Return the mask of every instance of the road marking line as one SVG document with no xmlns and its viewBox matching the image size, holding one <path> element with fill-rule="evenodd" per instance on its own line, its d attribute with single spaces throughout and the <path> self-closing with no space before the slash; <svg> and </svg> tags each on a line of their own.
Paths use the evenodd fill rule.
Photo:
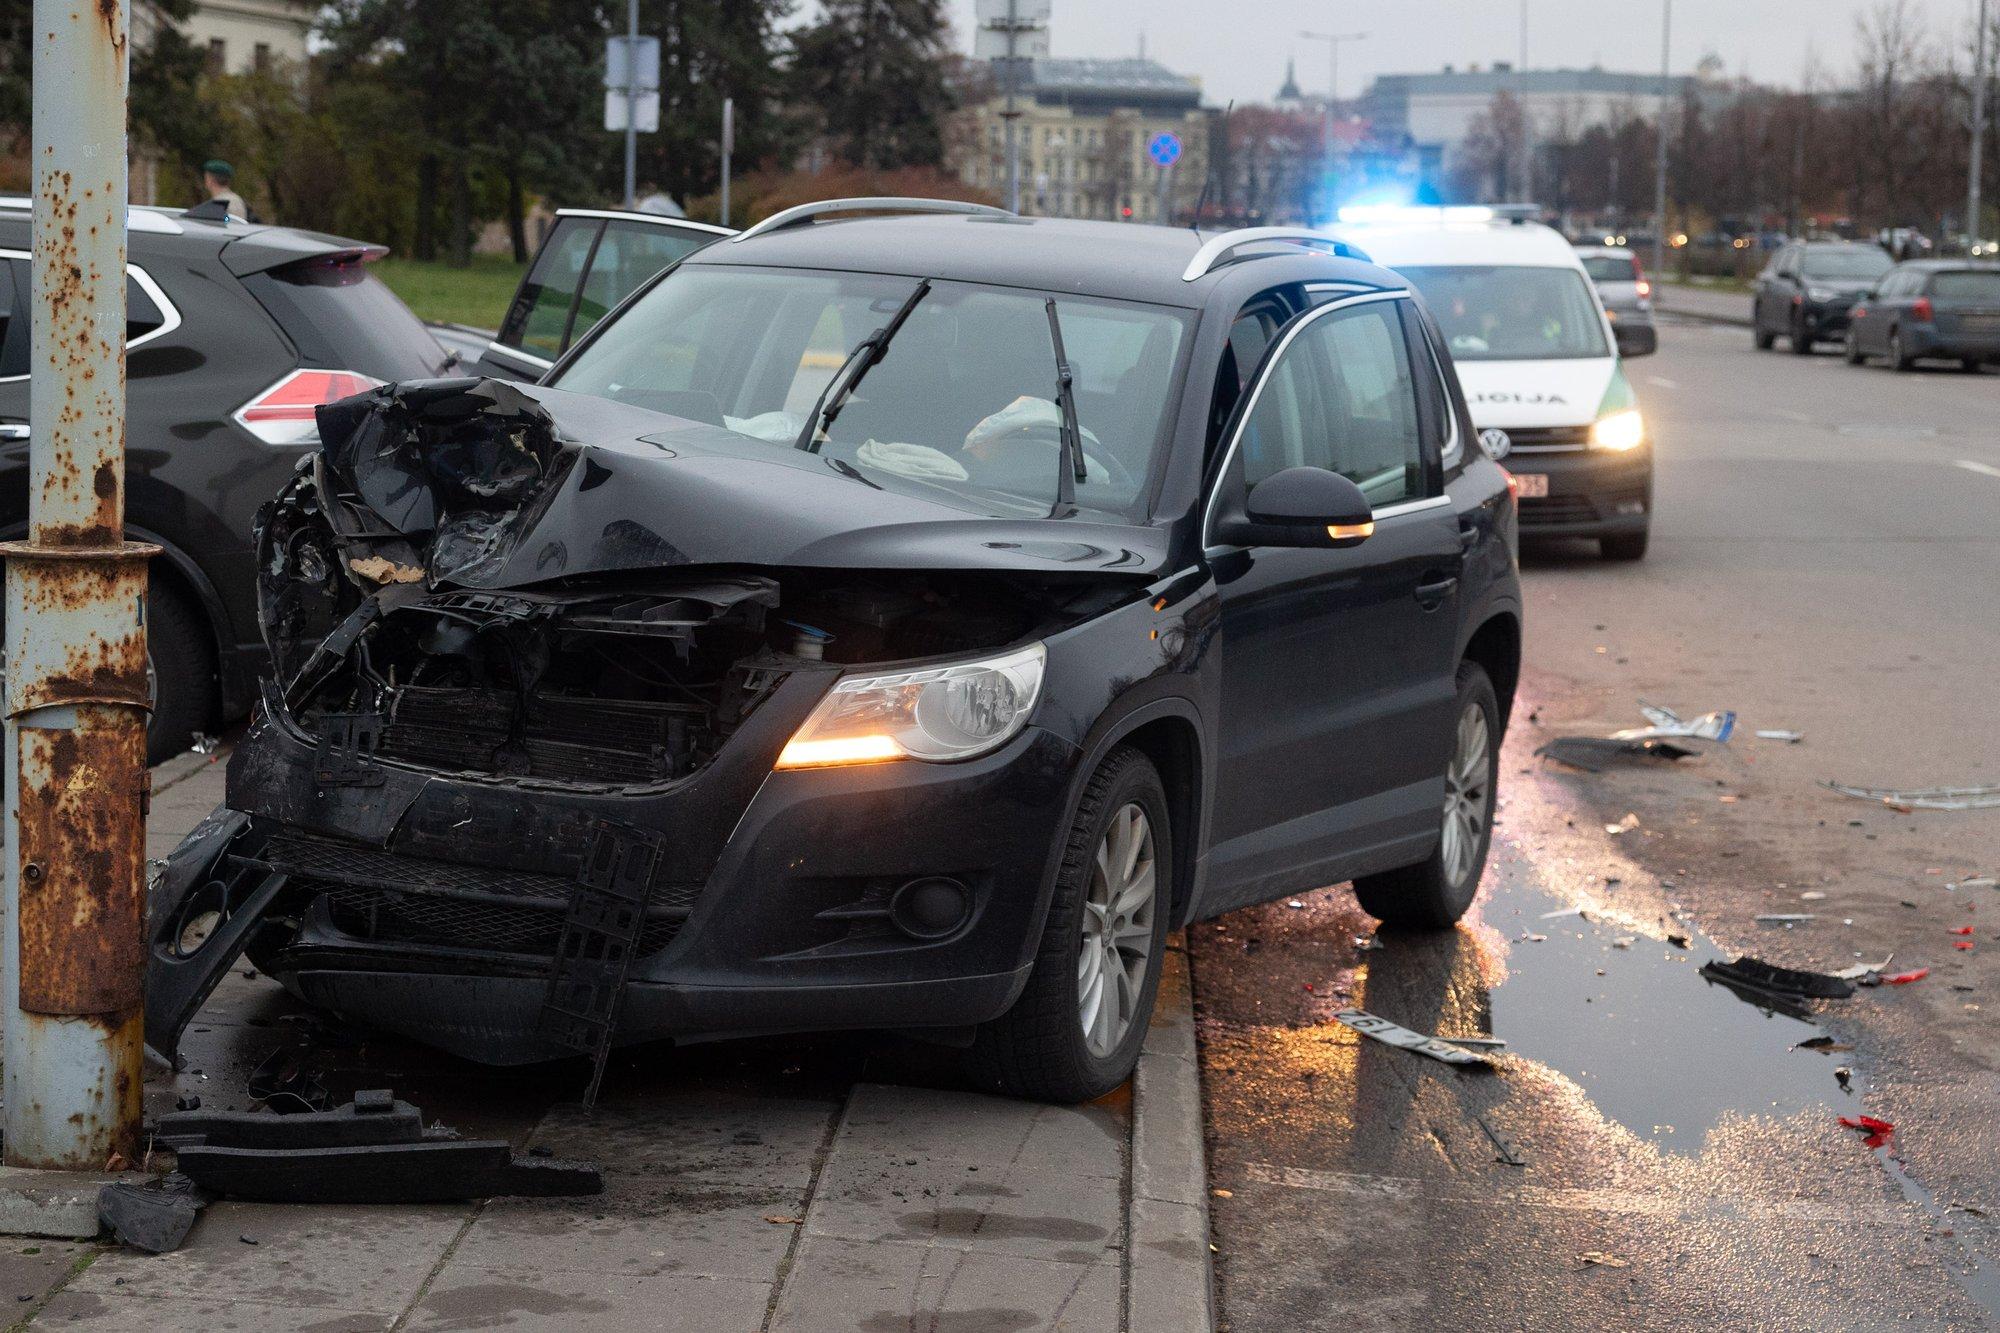
<svg viewBox="0 0 2000 1333">
<path fill-rule="evenodd" d="M 1775 414 L 1787 419 L 1802 423 L 1810 423 L 1811 419 L 1807 414 L 1789 409 L 1775 409 Z"/>
<path fill-rule="evenodd" d="M 1681 386 L 1677 381 L 1659 376 L 1648 376 L 1649 384 L 1668 389 L 1677 389 Z"/>
<path fill-rule="evenodd" d="M 2000 478 L 2000 468 L 1981 462 L 1970 460 L 1958 460 L 1956 465 L 1963 469 L 1991 477 Z"/>
<path fill-rule="evenodd" d="M 1920 1210 L 1912 1206 L 1878 1204 L 1832 1205 L 1802 1200 L 1695 1197 L 1627 1190 L 1519 1186 L 1461 1195 L 1426 1189 L 1423 1180 L 1248 1162 L 1243 1173 L 1259 1183 L 1348 1195 L 1417 1202 L 1512 1205 L 1561 1211 L 1601 1213 L 1651 1217 L 1797 1221 L 1902 1226 L 1924 1226 Z"/>
</svg>

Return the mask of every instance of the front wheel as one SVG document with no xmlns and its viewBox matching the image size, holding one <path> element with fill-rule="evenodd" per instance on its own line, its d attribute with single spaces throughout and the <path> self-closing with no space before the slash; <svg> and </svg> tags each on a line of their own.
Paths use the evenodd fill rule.
<svg viewBox="0 0 2000 1333">
<path fill-rule="evenodd" d="M 1844 351 L 1846 363 L 1851 366 L 1857 366 L 1862 365 L 1865 359 L 1856 332 L 1850 327 L 1845 336 Z"/>
<path fill-rule="evenodd" d="M 1913 369 L 1915 363 L 1913 357 L 1908 354 L 1899 329 L 1890 331 L 1888 345 L 1888 359 L 1893 370 L 1899 372 L 1907 372 Z"/>
<path fill-rule="evenodd" d="M 1061 1103 L 1080 1103 L 1106 1094 L 1130 1077 L 1145 1037 L 1159 981 L 1172 901 L 1172 834 L 1164 788 L 1151 762 L 1137 749 L 1121 746 L 1093 773 L 1072 815 L 1039 949 L 1026 988 L 1010 1011 L 981 1027 L 968 1054 L 968 1072 L 977 1084 L 1009 1095 Z"/>
<path fill-rule="evenodd" d="M 1443 930 L 1455 924 L 1471 906 L 1488 853 L 1496 798 L 1500 721 L 1497 697 L 1485 672 L 1475 663 L 1465 662 L 1458 667 L 1453 743 L 1445 774 L 1441 832 L 1437 847 L 1424 862 L 1354 880 L 1355 892 L 1362 908 L 1387 926 Z"/>
<path fill-rule="evenodd" d="M 1773 348 L 1775 341 L 1775 335 L 1766 331 L 1760 326 L 1753 326 L 1753 339 L 1756 350 L 1768 351 Z"/>
<path fill-rule="evenodd" d="M 1815 341 L 1807 330 L 1803 318 L 1795 315 L 1790 323 L 1789 343 L 1791 352 L 1803 356 L 1812 354 Z"/>
</svg>

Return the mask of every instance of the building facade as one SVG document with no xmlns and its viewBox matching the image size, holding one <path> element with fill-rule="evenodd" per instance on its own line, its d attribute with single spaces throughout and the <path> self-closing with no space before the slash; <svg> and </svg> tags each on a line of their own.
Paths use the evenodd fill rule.
<svg viewBox="0 0 2000 1333">
<path fill-rule="evenodd" d="M 1207 175 L 1213 114 L 1201 106 L 1200 82 L 1145 59 L 1058 59 L 1038 57 L 1016 61 L 1015 128 L 1019 145 L 1020 211 L 1037 215 L 1151 222 L 1160 220 L 1163 201 L 1168 217 L 1184 216 L 1195 208 Z M 965 182 L 1005 197 L 1007 174 L 1006 60 L 988 61 L 987 75 L 958 114 L 950 138 L 950 168 Z M 1164 176 L 1147 149 L 1162 132 L 1176 136 L 1181 155 Z"/>
<path fill-rule="evenodd" d="M 199 48 L 207 51 L 210 73 L 272 72 L 283 62 L 302 63 L 308 54 L 307 37 L 319 6 L 309 0 L 198 0 L 189 19 L 182 25 L 185 35 Z"/>
</svg>

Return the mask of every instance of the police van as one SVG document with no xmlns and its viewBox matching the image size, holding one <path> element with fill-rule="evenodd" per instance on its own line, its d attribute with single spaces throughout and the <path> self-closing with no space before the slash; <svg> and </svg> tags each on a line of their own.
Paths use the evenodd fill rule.
<svg viewBox="0 0 2000 1333">
<path fill-rule="evenodd" d="M 1561 234 L 1504 208 L 1342 209 L 1338 231 L 1380 264 L 1402 273 L 1420 293 L 1448 341 L 1484 449 L 1516 477 L 1521 536 L 1596 538 L 1606 559 L 1639 560 L 1647 550 L 1653 491 L 1652 440 L 1622 367 L 1619 343 L 1582 261 Z M 1636 344 L 1625 355 L 1642 355 L 1652 348 Z"/>
</svg>

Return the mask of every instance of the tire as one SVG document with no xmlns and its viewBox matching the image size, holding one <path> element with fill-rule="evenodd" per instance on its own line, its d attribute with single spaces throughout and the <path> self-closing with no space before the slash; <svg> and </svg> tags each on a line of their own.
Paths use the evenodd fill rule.
<svg viewBox="0 0 2000 1333">
<path fill-rule="evenodd" d="M 155 580 L 148 595 L 148 643 L 154 701 L 147 734 L 148 764 L 157 764 L 188 749 L 194 733 L 211 728 L 218 709 L 215 649 L 205 619 L 171 586 Z"/>
<path fill-rule="evenodd" d="M 1599 538 L 1600 557 L 1608 561 L 1631 562 L 1643 559 L 1648 552 L 1650 529 L 1633 534 L 1623 534 Z"/>
<path fill-rule="evenodd" d="M 1962 372 L 1975 375 L 1981 373 L 1983 362 L 1978 358 L 1962 358 L 1960 364 Z"/>
<path fill-rule="evenodd" d="M 1120 747 L 1109 755 L 1087 783 L 1067 826 L 1062 857 L 1035 962 L 1022 994 L 1008 1012 L 980 1027 L 966 1058 L 969 1077 L 980 1087 L 1013 1096 L 1059 1103 L 1081 1103 L 1109 1093 L 1130 1078 L 1148 1027 L 1158 987 L 1172 901 L 1173 836 L 1164 789 L 1152 763 L 1134 747 Z M 1092 904 L 1112 897 L 1119 870 L 1104 874 L 1105 858 L 1135 831 L 1127 821 L 1135 810 L 1143 823 L 1136 835 L 1151 842 L 1151 896 L 1115 939 L 1122 973 L 1096 972 L 1100 1001 L 1124 997 L 1117 1012 L 1087 1005 L 1085 957 L 1089 919 L 1105 920 Z M 1115 1015 L 1087 1037 L 1086 1017 L 1090 1012 Z M 1143 840 L 1135 861 L 1144 865 Z"/>
<path fill-rule="evenodd" d="M 1361 907 L 1387 926 L 1416 929 L 1449 929 L 1465 914 L 1474 899 L 1489 847 L 1494 815 L 1501 730 L 1497 697 L 1482 667 L 1465 661 L 1458 668 L 1452 755 L 1448 763 L 1445 819 L 1439 845 L 1424 862 L 1354 880 L 1354 888 Z M 1472 762 L 1470 728 L 1483 734 L 1484 766 Z M 1456 812 L 1476 815 L 1476 830 L 1460 823 L 1455 842 L 1451 823 Z M 1470 854 L 1463 850 L 1470 832 Z M 1462 777 L 1453 770 L 1471 767 Z"/>
<path fill-rule="evenodd" d="M 1889 335 L 1888 348 L 1888 357 L 1891 368 L 1898 372 L 1907 372 L 1913 369 L 1915 362 L 1906 352 L 1899 329 L 1892 329 Z"/>
<path fill-rule="evenodd" d="M 1791 352 L 1801 356 L 1810 355 L 1814 347 L 1814 339 L 1804 333 L 1804 321 L 1794 316 L 1789 329 L 1789 344 Z"/>
<path fill-rule="evenodd" d="M 1775 342 L 1775 335 L 1766 331 L 1760 326 L 1753 326 L 1753 340 L 1756 349 L 1762 351 L 1772 350 Z"/>
<path fill-rule="evenodd" d="M 1851 366 L 1858 366 L 1863 364 L 1866 359 L 1861 349 L 1858 338 L 1854 330 L 1850 327 L 1846 334 L 1844 344 L 1844 355 L 1846 363 Z"/>
</svg>

